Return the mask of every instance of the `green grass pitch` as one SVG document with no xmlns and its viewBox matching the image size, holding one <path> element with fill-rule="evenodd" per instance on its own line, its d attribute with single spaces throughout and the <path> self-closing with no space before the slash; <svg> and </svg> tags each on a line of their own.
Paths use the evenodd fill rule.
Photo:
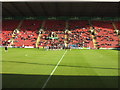
<svg viewBox="0 0 120 90">
<path fill-rule="evenodd" d="M 6 52 L 2 48 L 2 60 L 0 63 L 2 63 L 2 72 L 1 72 L 3 76 L 3 88 L 42 88 L 45 83 L 46 83 L 46 86 L 43 88 L 114 88 L 118 87 L 117 85 L 118 81 L 117 83 L 118 77 L 117 79 L 119 69 L 118 66 L 118 51 L 116 50 L 75 50 L 75 49 L 64 51 L 66 50 L 52 50 L 47 51 L 43 49 L 39 49 L 17 48 L 9 48 L 8 50 L 10 51 Z M 50 74 L 52 73 L 53 71 L 53 73 L 50 78 Z M 59 60 L 61 62 L 58 64 Z M 48 79 L 47 83 L 46 82 Z"/>
</svg>

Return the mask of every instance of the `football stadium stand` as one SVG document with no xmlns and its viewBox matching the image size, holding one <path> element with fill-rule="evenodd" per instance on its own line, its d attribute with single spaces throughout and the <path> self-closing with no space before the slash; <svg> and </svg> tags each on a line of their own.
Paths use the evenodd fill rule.
<svg viewBox="0 0 120 90">
<path fill-rule="evenodd" d="M 96 34 L 95 36 L 96 40 L 97 46 L 100 47 L 108 48 L 119 47 L 118 42 L 118 36 L 115 32 L 115 30 L 113 26 L 111 21 L 93 21 L 93 27 L 95 28 Z"/>
<path fill-rule="evenodd" d="M 23 46 L 21 45 L 28 46 L 34 46 L 36 42 L 37 37 L 37 33 L 36 33 L 39 29 L 42 23 L 42 21 L 32 20 L 24 20 L 21 25 L 20 27 L 20 31 L 16 38 L 15 37 L 14 45 L 17 46 Z"/>
<path fill-rule="evenodd" d="M 6 41 L 11 42 L 12 40 L 11 41 L 13 33 L 13 32 L 17 27 L 18 26 L 20 21 L 18 20 L 6 20 L 2 22 L 2 42 L 3 46 L 6 42 Z"/>
<path fill-rule="evenodd" d="M 93 49 L 98 48 L 119 48 L 119 38 L 120 22 L 118 21 L 100 21 L 92 20 L 94 21 L 84 20 L 4 20 L 3 23 L 2 28 L 2 32 L 0 32 L 1 35 L 2 33 L 2 38 L 0 38 L 1 41 L 2 39 L 2 43 L 0 43 L 0 44 L 4 46 L 6 42 L 7 41 L 10 46 L 24 47 L 25 46 L 41 47 L 52 46 L 64 47 L 66 44 L 67 48 L 68 46 L 73 47 L 84 47 L 88 48 L 88 47 Z"/>
</svg>

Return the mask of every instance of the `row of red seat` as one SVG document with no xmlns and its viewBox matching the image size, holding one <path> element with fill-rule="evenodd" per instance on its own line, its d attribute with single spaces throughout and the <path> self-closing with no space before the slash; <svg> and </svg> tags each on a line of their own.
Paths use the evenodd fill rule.
<svg viewBox="0 0 120 90">
<path fill-rule="evenodd" d="M 112 24 L 112 21 L 92 21 L 92 24 L 96 27 L 107 29 L 111 29 L 114 30 L 114 28 Z"/>
<path fill-rule="evenodd" d="M 84 28 L 89 29 L 90 27 L 89 22 L 88 21 L 84 21 L 74 20 L 73 21 L 69 21 L 68 24 L 68 26 L 70 30 L 74 30 Z"/>
<path fill-rule="evenodd" d="M 23 46 L 21 45 L 28 46 L 34 46 L 36 42 L 36 40 L 38 36 L 36 32 L 40 29 L 42 25 L 42 21 L 40 20 L 24 20 L 20 28 L 20 32 L 17 36 L 17 38 L 15 38 L 15 40 L 14 44 L 17 46 Z"/>
<path fill-rule="evenodd" d="M 113 23 L 115 23 L 117 29 L 120 30 L 120 21 L 117 21 Z"/>
<path fill-rule="evenodd" d="M 69 33 L 69 44 L 74 45 L 85 47 L 89 47 L 93 48 L 94 47 L 93 40 L 91 33 L 89 32 L 90 26 L 88 21 L 84 21 L 75 20 L 71 21 L 68 21 L 68 29 L 71 30 L 71 33 Z M 45 32 L 41 38 L 39 45 L 42 46 L 47 45 L 51 45 L 53 43 L 64 44 L 65 39 L 65 35 L 64 32 L 66 28 L 66 21 L 60 20 L 46 20 L 45 23 L 44 28 Z M 97 34 L 95 35 L 97 44 L 101 47 L 111 47 L 109 48 L 115 47 L 119 47 L 117 46 L 118 42 L 118 36 L 115 32 L 114 34 L 114 28 L 111 21 L 92 21 L 92 24 L 95 29 L 95 30 Z M 36 42 L 36 40 L 38 36 L 37 31 L 41 28 L 43 21 L 39 20 L 24 20 L 20 28 L 20 32 L 15 38 L 15 43 L 14 41 L 15 46 L 23 46 L 21 45 L 30 46 L 34 46 Z M 21 21 L 15 20 L 12 20 L 8 21 L 3 21 L 2 36 L 2 41 L 9 40 L 11 37 L 12 39 L 12 31 L 16 29 L 20 22 Z M 51 40 L 47 40 L 43 37 L 48 36 L 48 35 L 51 31 L 56 33 L 58 35 L 59 39 L 54 41 L 54 42 Z M 120 26 L 119 22 L 115 22 L 116 27 L 120 27 L 119 24 Z M 112 45 L 107 45 L 107 44 L 111 44 Z M 101 36 L 103 37 L 98 37 Z M 107 37 L 108 36 L 110 37 Z"/>
<path fill-rule="evenodd" d="M 89 31 L 90 27 L 89 22 L 87 21 L 82 20 L 84 21 L 74 20 L 73 21 L 69 21 L 68 24 L 70 30 L 72 30 L 70 36 L 70 44 L 79 46 L 80 47 L 89 47 L 94 48 L 92 37 L 92 36 Z"/>
<path fill-rule="evenodd" d="M 19 24 L 21 22 L 18 20 L 6 20 L 2 22 L 2 37 L 1 38 L 2 42 L 0 44 L 3 44 L 5 40 L 6 41 L 7 41 L 11 39 L 12 37 L 13 30 L 15 30 Z"/>
<path fill-rule="evenodd" d="M 109 48 L 119 47 L 118 43 L 119 45 L 118 41 L 119 42 L 118 36 L 115 32 L 114 28 L 111 21 L 93 21 L 93 26 L 95 29 L 96 33 L 95 37 L 96 35 L 96 41 L 98 45 L 98 47 Z"/>
<path fill-rule="evenodd" d="M 44 30 L 57 31 L 64 31 L 66 26 L 65 23 L 65 21 L 61 20 L 47 20 L 45 23 Z"/>
</svg>

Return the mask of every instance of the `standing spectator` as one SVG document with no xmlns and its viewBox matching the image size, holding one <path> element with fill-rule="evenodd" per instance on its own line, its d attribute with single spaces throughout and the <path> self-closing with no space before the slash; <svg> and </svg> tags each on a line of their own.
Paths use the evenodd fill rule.
<svg viewBox="0 0 120 90">
<path fill-rule="evenodd" d="M 5 52 L 8 52 L 8 48 L 6 44 L 5 48 Z"/>
</svg>

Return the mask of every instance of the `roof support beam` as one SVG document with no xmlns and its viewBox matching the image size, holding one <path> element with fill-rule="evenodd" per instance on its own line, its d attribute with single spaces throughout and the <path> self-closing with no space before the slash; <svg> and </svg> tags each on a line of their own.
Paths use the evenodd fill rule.
<svg viewBox="0 0 120 90">
<path fill-rule="evenodd" d="M 43 7 L 43 3 L 39 2 L 41 3 L 39 3 L 42 9 L 45 16 L 48 16 L 48 14 L 44 6 Z"/>
<path fill-rule="evenodd" d="M 16 16 L 14 14 L 10 12 L 7 8 L 3 6 L 2 8 L 10 15 L 5 15 L 8 16 Z"/>
<path fill-rule="evenodd" d="M 17 6 L 16 3 L 11 3 L 12 6 L 16 9 L 17 9 L 17 11 L 23 16 L 27 16 L 25 15 L 24 14 Z"/>
<path fill-rule="evenodd" d="M 56 12 L 55 10 L 56 14 L 54 15 L 59 16 L 60 15 L 60 11 L 58 7 L 58 3 L 55 3 Z"/>
<path fill-rule="evenodd" d="M 31 7 L 28 3 L 29 2 L 25 2 L 26 6 L 29 8 L 30 12 L 33 16 L 37 16 L 34 11 L 33 11 Z"/>
</svg>

